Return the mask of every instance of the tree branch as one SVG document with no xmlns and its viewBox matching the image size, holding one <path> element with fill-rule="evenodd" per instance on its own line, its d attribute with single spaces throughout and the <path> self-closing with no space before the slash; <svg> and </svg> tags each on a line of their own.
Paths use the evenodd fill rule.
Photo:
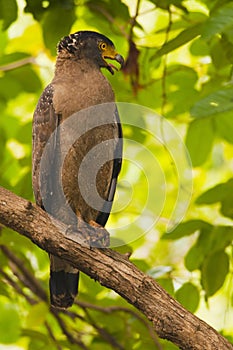
<svg viewBox="0 0 233 350">
<path fill-rule="evenodd" d="M 106 249 L 90 248 L 79 243 L 81 236 L 81 232 L 66 234 L 68 228 L 63 224 L 50 217 L 41 209 L 32 203 L 17 196 L 3 188 L 0 188 L 0 223 L 14 230 L 27 237 L 40 247 L 48 252 L 61 257 L 80 270 L 106 287 L 112 289 L 143 313 L 152 322 L 153 326 L 159 337 L 167 339 L 171 341 L 182 349 L 187 350 L 225 350 L 229 349 L 233 350 L 233 345 L 231 344 L 211 327 L 185 309 L 156 283 L 156 281 L 142 272 L 124 256 L 110 249 Z M 86 228 L 85 235 L 93 234 L 93 229 L 98 236 L 100 228 Z"/>
</svg>

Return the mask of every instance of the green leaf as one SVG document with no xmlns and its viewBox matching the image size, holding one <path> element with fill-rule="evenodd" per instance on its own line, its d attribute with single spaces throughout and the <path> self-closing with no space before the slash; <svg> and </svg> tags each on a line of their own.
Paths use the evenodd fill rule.
<svg viewBox="0 0 233 350">
<path fill-rule="evenodd" d="M 224 40 L 229 41 L 227 42 L 233 44 L 233 40 L 232 36 L 233 32 L 233 27 L 228 28 L 230 29 L 225 30 L 221 37 Z M 225 47 L 227 51 L 229 50 L 227 49 L 229 48 Z M 231 52 L 231 47 L 230 50 Z M 231 58 L 232 60 L 232 57 Z"/>
<path fill-rule="evenodd" d="M 199 37 L 193 41 L 190 47 L 190 51 L 192 55 L 197 56 L 208 56 L 209 54 L 209 47 L 205 41 L 200 37 Z"/>
<path fill-rule="evenodd" d="M 27 327 L 31 329 L 35 329 L 39 326 L 37 325 L 42 325 L 45 321 L 48 311 L 48 307 L 43 301 L 32 306 L 31 307 L 29 312 L 27 316 L 26 324 L 26 328 Z"/>
<path fill-rule="evenodd" d="M 211 45 L 210 52 L 211 59 L 213 63 L 217 70 L 224 69 L 228 66 L 230 62 L 229 61 L 226 54 L 227 53 L 226 49 L 223 48 L 223 41 L 219 38 L 215 38 L 214 43 L 215 44 Z M 230 50 L 230 46 L 227 45 L 227 46 Z"/>
<path fill-rule="evenodd" d="M 228 198 L 233 192 L 233 178 L 230 179 L 230 180 L 224 183 L 219 184 L 211 188 L 198 197 L 196 201 L 197 204 L 212 204 L 217 202 L 221 202 Z"/>
<path fill-rule="evenodd" d="M 218 226 L 214 226 L 213 230 L 211 232 L 209 239 L 209 243 L 206 250 L 209 253 L 214 253 L 215 251 L 224 250 L 227 246 L 231 245 L 231 243 L 233 239 L 233 226 L 226 226 L 220 225 Z"/>
<path fill-rule="evenodd" d="M 232 111 L 229 111 L 229 112 L 222 114 L 216 116 L 214 120 L 215 125 L 217 133 L 228 142 L 232 144 L 233 142 L 233 124 Z"/>
<path fill-rule="evenodd" d="M 41 331 L 34 330 L 25 328 L 26 329 L 22 329 L 22 336 L 25 337 L 29 338 L 28 350 L 39 350 L 43 349 L 48 348 L 52 350 L 56 350 L 55 349 L 52 342 L 51 342 L 49 337 Z"/>
<path fill-rule="evenodd" d="M 27 92 L 31 93 L 39 91 L 42 87 L 41 82 L 37 75 L 30 65 L 26 65 L 19 68 L 8 71 L 0 78 L 0 97 L 4 100 L 8 100 L 14 98 L 21 93 Z"/>
<path fill-rule="evenodd" d="M 73 5 L 71 0 L 69 6 L 64 5 L 60 2 L 50 7 L 46 12 L 43 17 L 42 26 L 43 32 L 43 36 L 45 44 L 50 50 L 52 54 L 56 55 L 56 48 L 58 43 L 62 37 L 69 34 L 72 25 L 76 19 L 74 3 Z"/>
<path fill-rule="evenodd" d="M 161 339 L 160 340 L 160 344 L 161 342 L 162 349 L 167 350 L 179 350 L 179 347 L 178 347 L 169 341 Z"/>
<path fill-rule="evenodd" d="M 222 89 L 217 91 L 198 101 L 192 108 L 190 112 L 192 117 L 197 118 L 201 118 L 214 115 L 231 110 L 233 110 L 233 89 L 232 87 L 230 88 Z"/>
<path fill-rule="evenodd" d="M 134 126 L 135 125 L 125 125 L 124 128 L 124 133 L 125 137 L 135 141 L 141 144 L 145 143 L 146 140 L 148 135 L 146 133 L 142 128 Z M 135 117 L 135 123 L 137 119 L 136 120 L 137 116 L 136 114 Z"/>
<path fill-rule="evenodd" d="M 202 283 L 202 284 L 205 290 L 207 298 L 215 294 L 222 286 L 229 271 L 229 257 L 224 251 L 220 250 L 208 256 L 204 261 L 201 272 L 202 276 L 201 275 Z"/>
<path fill-rule="evenodd" d="M 198 198 L 196 202 L 198 204 L 212 204 L 217 202 L 221 202 L 221 213 L 225 216 L 229 217 L 233 220 L 233 209 L 232 205 L 233 199 L 233 179 L 230 179 L 228 182 L 221 184 L 215 186 L 207 191 Z"/>
<path fill-rule="evenodd" d="M 21 87 L 19 83 L 12 77 L 6 74 L 2 77 L 0 77 L 0 98 L 7 101 L 7 100 L 11 98 L 15 98 L 21 91 Z"/>
<path fill-rule="evenodd" d="M 194 233 L 203 229 L 207 230 L 208 231 L 212 230 L 212 225 L 202 220 L 188 220 L 190 221 L 184 222 L 179 225 L 172 231 L 165 233 L 162 237 L 162 239 L 168 239 L 175 240 L 181 238 L 185 236 L 188 236 Z"/>
<path fill-rule="evenodd" d="M 220 43 L 222 48 L 221 53 L 222 57 L 224 55 L 228 61 L 228 63 L 233 63 L 233 45 L 232 38 L 229 38 L 227 35 L 223 34 L 222 35 L 220 39 Z M 231 27 L 230 35 L 232 36 L 233 31 Z"/>
<path fill-rule="evenodd" d="M 179 64 L 181 65 L 170 65 L 168 71 L 166 80 L 167 92 L 167 99 L 169 102 L 170 107 L 168 112 L 166 112 L 166 117 L 171 118 L 177 118 L 177 115 L 181 115 L 191 108 L 196 101 L 199 97 L 199 93 L 195 87 L 197 83 L 198 79 L 197 72 L 189 67 Z M 184 100 L 186 101 L 184 104 Z"/>
<path fill-rule="evenodd" d="M 98 0 L 94 1 L 88 1 L 86 4 L 90 10 L 94 13 L 97 21 L 99 16 L 102 20 L 106 20 L 106 14 L 110 15 L 111 16 L 115 19 L 117 18 L 121 20 L 122 22 L 124 21 L 126 22 L 130 20 L 129 9 L 122 1 L 118 0 L 105 1 L 103 0 Z"/>
<path fill-rule="evenodd" d="M 161 287 L 164 288 L 172 297 L 174 294 L 174 287 L 173 282 L 171 278 L 160 278 L 156 279 L 156 280 Z"/>
<path fill-rule="evenodd" d="M 173 39 L 172 39 L 163 45 L 156 53 L 152 58 L 152 59 L 156 59 L 159 57 L 169 53 L 169 52 L 173 51 L 178 48 L 189 42 L 196 37 L 201 33 L 202 23 L 198 23 L 184 30 L 180 33 Z"/>
<path fill-rule="evenodd" d="M 199 244 L 199 239 L 198 242 L 194 245 L 190 249 L 184 259 L 185 267 L 189 270 L 187 271 L 191 271 L 191 272 L 196 270 L 199 269 L 205 257 L 205 250 L 202 245 Z"/>
<path fill-rule="evenodd" d="M 146 272 L 149 270 L 150 266 L 146 261 L 145 259 L 131 259 L 130 257 L 130 261 L 140 269 L 141 271 Z M 132 246 L 131 249 L 132 251 Z M 113 250 L 115 250 L 114 248 Z"/>
<path fill-rule="evenodd" d="M 211 39 L 214 35 L 218 33 L 221 33 L 225 30 L 233 26 L 233 3 L 231 2 L 230 2 L 218 8 L 217 9 L 214 13 L 212 13 L 208 20 L 206 22 L 203 28 L 202 37 L 206 40 L 207 40 Z"/>
<path fill-rule="evenodd" d="M 0 50 L 1 54 L 4 52 L 7 46 L 8 42 L 8 36 L 7 32 L 2 30 L 2 26 L 1 21 L 0 19 Z"/>
<path fill-rule="evenodd" d="M 214 1 L 210 0 L 207 0 L 206 3 L 206 4 L 209 8 L 210 9 L 210 13 L 211 15 L 214 14 L 219 7 L 221 7 L 227 3 L 231 2 L 233 0 L 218 0 Z"/>
<path fill-rule="evenodd" d="M 39 0 L 26 0 L 26 5 L 24 9 L 25 13 L 31 13 L 36 20 L 39 21 L 40 21 L 46 9 L 43 6 L 43 1 Z"/>
<path fill-rule="evenodd" d="M 187 9 L 186 8 L 182 3 L 185 1 L 183 0 L 153 0 L 150 2 L 152 2 L 158 7 L 165 10 L 168 10 L 171 5 L 172 5 L 180 9 L 186 13 L 188 13 Z"/>
<path fill-rule="evenodd" d="M 0 343 L 7 344 L 13 343 L 17 341 L 20 335 L 20 318 L 16 308 L 6 297 L 1 296 L 0 299 L 0 316 L 1 314 L 0 321 Z"/>
<path fill-rule="evenodd" d="M 215 226 L 210 230 L 206 229 L 202 229 L 198 238 L 195 244 L 191 248 L 187 254 L 185 258 L 185 265 L 189 271 L 193 271 L 200 268 L 207 256 L 211 254 L 220 250 L 224 250 L 227 246 L 231 245 L 233 238 L 233 226 L 223 226 Z"/>
<path fill-rule="evenodd" d="M 27 92 L 31 93 L 36 92 L 42 89 L 42 85 L 40 80 L 38 76 L 35 72 L 31 67 L 30 65 L 27 65 L 7 72 L 6 74 L 7 78 L 14 79 L 15 83 L 20 84 L 21 87 L 20 92 Z"/>
<path fill-rule="evenodd" d="M 232 205 L 233 199 L 233 192 L 227 199 L 222 202 L 221 209 L 221 213 L 225 216 L 230 218 L 233 219 L 233 209 Z"/>
<path fill-rule="evenodd" d="M 5 153 L 5 147 L 7 139 L 7 136 L 5 130 L 0 125 L 0 136 L 1 134 L 0 141 L 0 165 L 3 162 Z"/>
<path fill-rule="evenodd" d="M 206 118 L 204 119 L 197 119 L 191 122 L 188 129 L 186 137 L 186 145 L 190 155 L 192 163 L 194 167 L 202 165 L 207 159 L 211 151 L 214 139 L 214 132 L 213 123 L 211 119 Z"/>
<path fill-rule="evenodd" d="M 199 304 L 200 298 L 199 291 L 196 286 L 189 282 L 183 284 L 182 287 L 177 290 L 175 294 L 175 298 L 188 310 L 193 313 L 195 312 Z"/>
<path fill-rule="evenodd" d="M 17 18 L 17 10 L 18 12 L 17 4 L 16 0 L 10 0 L 4 1 L 6 0 L 0 0 L 0 19 L 4 20 L 3 21 L 3 30 L 6 30 Z"/>
</svg>

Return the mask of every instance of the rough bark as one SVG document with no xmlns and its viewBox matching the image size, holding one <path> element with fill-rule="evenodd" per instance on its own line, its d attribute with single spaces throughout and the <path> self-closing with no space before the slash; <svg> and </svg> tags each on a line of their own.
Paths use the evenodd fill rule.
<svg viewBox="0 0 233 350">
<path fill-rule="evenodd" d="M 164 290 L 157 284 L 155 280 L 143 273 L 124 256 L 110 249 L 89 248 L 78 243 L 80 236 L 78 232 L 75 234 L 67 234 L 67 226 L 52 219 L 42 210 L 30 202 L 17 196 L 10 192 L 0 187 L 0 223 L 16 231 L 30 239 L 41 248 L 55 255 L 60 256 L 71 264 L 103 285 L 115 291 L 144 314 L 152 323 L 155 330 L 159 337 L 169 340 L 178 346 L 182 349 L 191 350 L 220 350 L 233 349 L 233 345 L 231 344 L 215 330 L 210 326 L 186 310 Z M 95 230 L 98 235 L 100 230 L 97 228 L 86 232 L 87 236 Z"/>
</svg>

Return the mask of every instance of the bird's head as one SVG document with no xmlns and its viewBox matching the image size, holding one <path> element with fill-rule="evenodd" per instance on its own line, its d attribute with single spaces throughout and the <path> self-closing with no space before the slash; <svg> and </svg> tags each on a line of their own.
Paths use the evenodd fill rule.
<svg viewBox="0 0 233 350">
<path fill-rule="evenodd" d="M 107 59 L 116 61 L 121 64 L 121 68 L 124 64 L 124 60 L 122 56 L 118 53 L 117 53 L 114 45 L 112 41 L 105 36 L 99 33 L 91 31 L 79 31 L 63 38 L 58 45 L 58 52 L 67 52 L 67 54 L 75 59 L 85 59 L 91 61 L 95 64 L 100 68 L 104 67 L 108 69 L 114 75 L 114 69 L 119 70 L 111 63 L 107 62 Z"/>
</svg>

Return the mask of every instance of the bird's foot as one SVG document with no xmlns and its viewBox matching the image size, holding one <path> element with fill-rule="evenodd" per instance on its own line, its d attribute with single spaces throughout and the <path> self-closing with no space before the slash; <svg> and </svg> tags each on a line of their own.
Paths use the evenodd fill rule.
<svg viewBox="0 0 233 350">
<path fill-rule="evenodd" d="M 69 225 L 66 230 L 65 235 L 70 239 L 71 239 L 76 242 L 82 245 L 83 246 L 89 247 L 90 245 L 90 238 L 88 234 L 86 233 L 87 229 L 86 227 L 86 231 L 82 231 L 79 226 L 76 230 L 75 227 L 73 225 Z M 87 225 L 86 223 L 85 225 Z"/>
<path fill-rule="evenodd" d="M 109 247 L 110 243 L 110 237 L 108 232 L 100 225 L 94 221 L 91 220 L 89 223 L 90 227 L 90 232 L 89 230 L 90 238 L 90 243 L 91 247 L 104 248 L 105 248 Z"/>
</svg>

